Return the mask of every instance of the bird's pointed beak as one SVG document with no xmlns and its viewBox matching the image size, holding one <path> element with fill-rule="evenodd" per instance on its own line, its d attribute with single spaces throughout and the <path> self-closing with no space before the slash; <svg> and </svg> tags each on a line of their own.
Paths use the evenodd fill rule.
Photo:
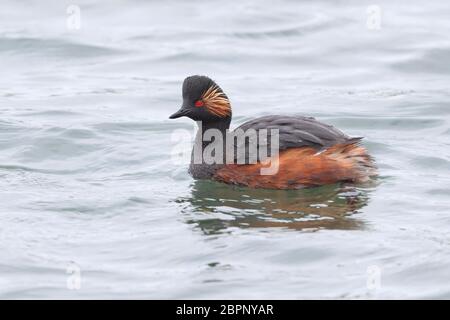
<svg viewBox="0 0 450 320">
<path fill-rule="evenodd" d="M 181 107 L 180 110 L 179 110 L 170 116 L 169 119 L 174 119 L 179 118 L 185 116 L 189 114 L 189 109 L 185 108 L 186 107 Z"/>
</svg>

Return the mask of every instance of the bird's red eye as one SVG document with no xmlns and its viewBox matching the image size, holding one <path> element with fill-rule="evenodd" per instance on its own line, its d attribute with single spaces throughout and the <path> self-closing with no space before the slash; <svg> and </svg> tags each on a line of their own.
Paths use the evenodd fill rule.
<svg viewBox="0 0 450 320">
<path fill-rule="evenodd" d="M 202 100 L 198 100 L 195 102 L 195 106 L 197 107 L 201 107 L 204 106 L 204 102 Z"/>
</svg>

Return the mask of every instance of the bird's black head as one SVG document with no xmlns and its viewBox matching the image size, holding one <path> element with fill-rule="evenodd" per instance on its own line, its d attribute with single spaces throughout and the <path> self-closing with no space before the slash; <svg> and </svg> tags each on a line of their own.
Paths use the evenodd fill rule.
<svg viewBox="0 0 450 320">
<path fill-rule="evenodd" d="M 229 120 L 231 117 L 231 107 L 228 98 L 219 86 L 211 79 L 205 76 L 194 75 L 189 77 L 184 80 L 182 91 L 183 103 L 181 109 L 169 117 L 173 119 L 186 116 L 196 121 L 214 122 L 224 120 Z"/>
</svg>

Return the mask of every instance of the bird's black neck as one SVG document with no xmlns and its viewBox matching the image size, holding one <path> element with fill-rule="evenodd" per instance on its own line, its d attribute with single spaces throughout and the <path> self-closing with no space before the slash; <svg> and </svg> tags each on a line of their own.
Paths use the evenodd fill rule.
<svg viewBox="0 0 450 320">
<path fill-rule="evenodd" d="M 230 126 L 231 116 L 226 119 L 221 119 L 220 121 L 208 122 L 197 122 L 199 128 L 196 135 L 191 157 L 190 173 L 196 178 L 210 178 L 218 168 L 222 167 L 225 162 L 225 148 L 227 132 Z M 211 135 L 215 136 L 220 132 L 223 142 L 220 146 L 222 149 L 223 159 L 221 163 L 207 163 L 203 157 L 205 149 L 211 144 L 215 142 L 215 138 L 208 139 Z"/>
<path fill-rule="evenodd" d="M 217 129 L 222 132 L 225 133 L 227 129 L 229 129 L 231 121 L 231 117 L 227 117 L 226 119 L 222 119 L 218 121 L 210 122 L 204 122 L 198 121 L 197 123 L 199 127 L 199 129 L 201 128 L 203 134 L 209 129 Z"/>
</svg>

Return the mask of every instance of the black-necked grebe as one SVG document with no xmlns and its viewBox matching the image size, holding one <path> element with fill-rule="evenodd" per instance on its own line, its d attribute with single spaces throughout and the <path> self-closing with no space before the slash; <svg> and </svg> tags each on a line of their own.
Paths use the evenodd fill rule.
<svg viewBox="0 0 450 320">
<path fill-rule="evenodd" d="M 332 126 L 320 122 L 311 117 L 274 115 L 257 118 L 247 122 L 234 130 L 253 131 L 258 132 L 262 129 L 278 129 L 278 144 L 277 173 L 270 175 L 261 174 L 261 169 L 268 163 L 260 160 L 253 163 L 231 163 L 227 162 L 213 163 L 202 161 L 194 162 L 194 150 L 189 171 L 194 178 L 214 179 L 222 182 L 258 188 L 287 189 L 296 189 L 309 186 L 316 186 L 341 182 L 365 182 L 377 172 L 373 161 L 364 147 L 359 144 L 361 137 L 352 138 Z M 184 80 L 182 93 L 183 97 L 183 104 L 180 110 L 173 114 L 169 119 L 173 119 L 185 116 L 201 123 L 201 128 L 197 134 L 196 142 L 204 151 L 212 141 L 204 140 L 204 133 L 209 129 L 214 129 L 226 135 L 230 125 L 232 115 L 230 102 L 227 96 L 217 84 L 207 76 L 190 76 Z M 268 147 L 268 143 L 258 140 L 258 148 Z M 233 150 L 248 147 L 248 142 L 240 145 L 235 145 Z"/>
</svg>

